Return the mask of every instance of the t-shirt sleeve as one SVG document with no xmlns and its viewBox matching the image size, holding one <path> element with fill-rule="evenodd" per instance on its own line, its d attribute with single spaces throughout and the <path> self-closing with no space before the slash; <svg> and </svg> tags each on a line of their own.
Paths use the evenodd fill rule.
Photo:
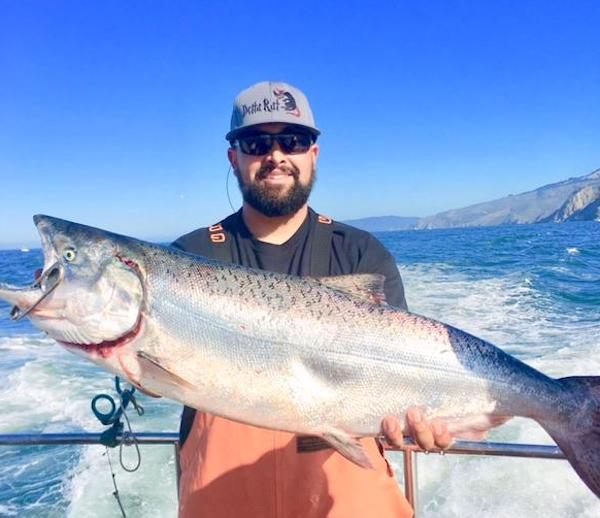
<svg viewBox="0 0 600 518">
<path fill-rule="evenodd" d="M 364 273 L 378 273 L 385 276 L 384 291 L 387 303 L 392 306 L 406 310 L 408 311 L 402 279 L 395 260 L 389 251 L 376 239 L 371 237 L 368 242 L 360 261 L 359 270 Z"/>
</svg>

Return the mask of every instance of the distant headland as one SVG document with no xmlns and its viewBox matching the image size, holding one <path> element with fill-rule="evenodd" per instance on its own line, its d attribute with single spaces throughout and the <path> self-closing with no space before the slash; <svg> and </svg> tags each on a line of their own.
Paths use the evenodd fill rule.
<svg viewBox="0 0 600 518">
<path fill-rule="evenodd" d="M 595 220 L 600 221 L 600 168 L 586 175 L 543 186 L 534 190 L 481 203 L 458 209 L 449 210 L 425 218 L 391 216 L 373 217 L 344 221 L 349 224 L 370 231 L 379 231 L 496 226 L 501 225 L 542 223 L 549 222 L 561 223 L 572 221 Z"/>
</svg>

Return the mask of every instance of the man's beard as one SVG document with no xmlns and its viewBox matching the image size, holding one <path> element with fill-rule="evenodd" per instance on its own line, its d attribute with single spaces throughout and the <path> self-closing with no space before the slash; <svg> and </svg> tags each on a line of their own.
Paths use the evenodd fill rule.
<svg viewBox="0 0 600 518">
<path fill-rule="evenodd" d="M 259 170 L 253 183 L 244 184 L 240 172 L 236 174 L 244 202 L 259 212 L 268 217 L 287 216 L 295 213 L 307 202 L 316 178 L 316 171 L 313 167 L 308 184 L 302 185 L 299 181 L 299 170 L 294 166 L 273 166 L 269 165 Z M 274 186 L 266 184 L 262 181 L 275 167 L 291 175 L 294 181 L 283 195 L 281 186 Z"/>
</svg>

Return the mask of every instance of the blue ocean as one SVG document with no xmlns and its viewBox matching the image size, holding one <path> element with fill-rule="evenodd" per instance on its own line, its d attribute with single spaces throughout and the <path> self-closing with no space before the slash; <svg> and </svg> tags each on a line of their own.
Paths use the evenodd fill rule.
<svg viewBox="0 0 600 518">
<path fill-rule="evenodd" d="M 389 232 L 376 234 L 395 257 L 403 277 L 410 310 L 446 322 L 484 338 L 551 376 L 600 374 L 600 222 L 581 222 L 558 225 L 552 224 L 465 229 Z M 174 457 L 171 446 L 143 446 L 141 469 L 130 474 L 119 467 L 118 451 L 98 446 L 30 447 L 0 447 L 0 516 L 81 517 L 121 517 L 113 488 L 109 459 L 113 466 L 122 503 L 128 517 L 176 517 L 177 504 Z M 420 510 L 424 517 L 600 517 L 600 502 L 582 483 L 565 461 L 481 457 L 421 455 L 418 462 Z M 113 376 L 64 350 L 25 321 L 14 322 L 9 319 L 10 307 L 0 302 L 0 433 L 101 432 L 104 428 L 90 411 L 90 401 L 97 393 L 114 393 Z M 130 415 L 134 431 L 177 431 L 180 406 L 172 402 L 139 396 L 146 413 L 141 417 Z M 42 262 L 41 251 L 0 250 L 0 281 L 28 285 Z M 517 418 L 491 433 L 490 439 L 509 442 L 552 444 L 546 433 L 533 421 Z M 390 457 L 402 483 L 402 456 L 391 452 Z M 125 461 L 135 461 L 135 451 L 130 447 L 124 450 Z"/>
</svg>

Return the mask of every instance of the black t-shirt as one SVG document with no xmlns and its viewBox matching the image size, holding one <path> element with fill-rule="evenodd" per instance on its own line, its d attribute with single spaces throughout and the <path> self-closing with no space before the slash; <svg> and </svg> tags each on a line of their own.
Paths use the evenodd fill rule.
<svg viewBox="0 0 600 518">
<path fill-rule="evenodd" d="M 320 217 L 310 208 L 308 217 L 294 235 L 282 245 L 276 245 L 259 241 L 251 235 L 243 220 L 241 210 L 229 216 L 218 225 L 193 231 L 177 239 L 172 245 L 184 251 L 253 268 L 299 276 L 331 276 L 358 273 L 378 273 L 385 276 L 384 292 L 387 304 L 407 310 L 402 281 L 394 259 L 378 240 L 369 233 L 344 224 Z M 196 410 L 184 406 L 180 428 L 180 445 L 183 446 L 191 428 Z M 225 238 L 212 240 L 217 233 Z"/>
<path fill-rule="evenodd" d="M 221 222 L 225 237 L 225 242 L 212 242 L 207 228 L 198 229 L 177 239 L 172 245 L 182 250 L 211 258 L 219 259 L 253 268 L 301 276 L 315 276 L 340 275 L 356 273 L 378 273 L 385 276 L 384 290 L 387 303 L 398 308 L 407 309 L 402 281 L 394 259 L 378 240 L 369 233 L 335 221 L 321 222 L 319 216 L 310 208 L 308 217 L 294 235 L 285 243 L 278 245 L 258 241 L 251 235 L 244 222 L 240 210 Z"/>
</svg>

